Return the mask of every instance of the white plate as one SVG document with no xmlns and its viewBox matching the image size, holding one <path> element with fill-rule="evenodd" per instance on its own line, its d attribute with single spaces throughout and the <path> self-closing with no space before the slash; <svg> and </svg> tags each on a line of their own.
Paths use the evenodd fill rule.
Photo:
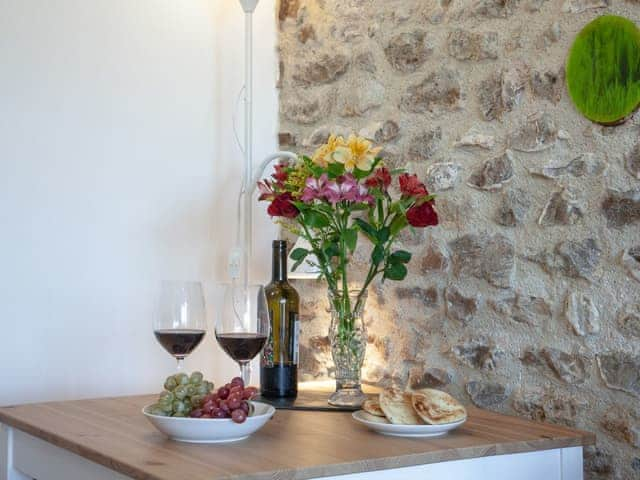
<svg viewBox="0 0 640 480">
<path fill-rule="evenodd" d="M 354 420 L 381 434 L 393 436 L 408 437 L 439 437 L 456 428 L 466 422 L 466 418 L 459 421 L 442 425 L 401 425 L 381 422 L 387 420 L 380 417 L 375 417 L 360 409 L 359 411 L 353 412 L 352 416 Z"/>
<path fill-rule="evenodd" d="M 195 443 L 223 443 L 243 440 L 264 426 L 275 413 L 275 408 L 270 405 L 259 402 L 250 402 L 255 406 L 254 414 L 246 419 L 244 423 L 238 424 L 229 419 L 203 419 L 183 417 L 169 417 L 154 415 L 147 412 L 151 405 L 144 407 L 142 411 L 151 424 L 171 439 L 182 442 Z"/>
</svg>

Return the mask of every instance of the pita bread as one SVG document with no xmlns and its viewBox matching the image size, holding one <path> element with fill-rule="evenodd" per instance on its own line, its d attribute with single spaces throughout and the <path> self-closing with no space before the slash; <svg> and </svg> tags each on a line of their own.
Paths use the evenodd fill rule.
<svg viewBox="0 0 640 480">
<path fill-rule="evenodd" d="M 379 423 L 388 424 L 391 423 L 384 417 L 377 416 L 369 413 L 365 411 L 365 412 L 362 413 L 362 418 L 367 421 L 375 423 Z"/>
<path fill-rule="evenodd" d="M 394 388 L 388 388 L 379 393 L 379 404 L 387 419 L 393 424 L 417 425 L 425 423 L 416 413 L 412 405 L 411 393 L 406 393 Z"/>
<path fill-rule="evenodd" d="M 380 406 L 378 399 L 366 399 L 362 406 L 363 410 L 372 415 L 379 417 L 386 417 Z"/>
<path fill-rule="evenodd" d="M 426 424 L 439 425 L 450 423 L 465 419 L 467 415 L 466 409 L 454 398 L 445 392 L 432 389 L 423 389 L 412 392 L 411 398 L 413 409 Z"/>
</svg>

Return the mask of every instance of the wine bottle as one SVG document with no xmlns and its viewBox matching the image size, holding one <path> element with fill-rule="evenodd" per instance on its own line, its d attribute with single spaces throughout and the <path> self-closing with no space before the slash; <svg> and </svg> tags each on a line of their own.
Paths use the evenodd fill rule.
<svg viewBox="0 0 640 480">
<path fill-rule="evenodd" d="M 297 396 L 297 370 L 299 350 L 299 296 L 295 289 L 287 281 L 287 242 L 276 240 L 273 244 L 273 266 L 271 283 L 266 286 L 265 291 L 270 317 L 270 334 L 261 358 L 261 394 L 266 397 L 277 398 L 288 398 Z"/>
</svg>

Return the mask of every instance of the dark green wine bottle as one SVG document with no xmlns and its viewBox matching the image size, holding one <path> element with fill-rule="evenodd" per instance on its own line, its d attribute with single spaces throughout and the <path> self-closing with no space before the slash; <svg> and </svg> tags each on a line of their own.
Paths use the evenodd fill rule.
<svg viewBox="0 0 640 480">
<path fill-rule="evenodd" d="M 295 289 L 287 281 L 287 241 L 273 241 L 273 259 L 272 282 L 266 286 L 265 290 L 270 316 L 270 334 L 261 358 L 261 394 L 266 397 L 277 398 L 288 398 L 297 396 L 297 370 L 299 350 L 299 336 L 300 330 L 299 315 L 299 296 Z"/>
</svg>

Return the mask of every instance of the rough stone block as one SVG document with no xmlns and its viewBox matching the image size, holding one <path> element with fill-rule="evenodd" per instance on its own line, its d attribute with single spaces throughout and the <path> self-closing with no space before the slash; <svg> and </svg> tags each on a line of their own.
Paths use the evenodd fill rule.
<svg viewBox="0 0 640 480">
<path fill-rule="evenodd" d="M 482 279 L 499 288 L 508 288 L 512 285 L 515 267 L 514 258 L 514 246 L 512 241 L 500 234 L 491 235 L 481 234 L 467 234 L 449 243 L 456 275 L 469 275 Z"/>
<path fill-rule="evenodd" d="M 433 48 L 429 41 L 425 31 L 417 30 L 407 33 L 401 33 L 391 38 L 384 51 L 387 59 L 392 66 L 398 71 L 406 73 L 414 72 L 424 64 L 429 56 Z"/>
<path fill-rule="evenodd" d="M 640 397 L 640 355 L 635 355 L 620 351 L 614 351 L 597 355 L 597 360 L 601 376 L 605 383 L 609 388 L 626 392 Z"/>
<path fill-rule="evenodd" d="M 563 189 L 553 193 L 551 197 L 543 209 L 538 220 L 538 224 L 542 226 L 561 226 L 572 225 L 578 222 L 584 215 L 583 209 L 577 201 L 572 193 L 567 189 Z"/>
<path fill-rule="evenodd" d="M 618 317 L 618 325 L 620 329 L 624 334 L 639 338 L 640 338 L 640 304 L 625 304 L 620 310 Z"/>
<path fill-rule="evenodd" d="M 564 315 L 576 335 L 581 336 L 600 333 L 600 312 L 590 296 L 576 292 L 570 292 L 565 299 L 564 311 Z"/>
<path fill-rule="evenodd" d="M 549 114 L 545 113 L 538 113 L 531 116 L 517 129 L 512 132 L 509 137 L 509 144 L 513 150 L 528 152 L 536 152 L 545 150 L 553 146 L 556 142 L 558 138 L 558 130 L 555 123 Z"/>
<path fill-rule="evenodd" d="M 468 339 L 459 344 L 452 347 L 451 352 L 456 359 L 462 363 L 470 367 L 482 370 L 495 370 L 497 359 L 502 356 L 502 352 L 498 350 L 493 341 L 483 336 Z"/>
<path fill-rule="evenodd" d="M 330 54 L 326 53 L 316 58 L 309 60 L 294 67 L 292 78 L 301 85 L 315 85 L 331 83 L 341 76 L 347 71 L 349 64 L 349 60 L 346 55 L 338 53 Z"/>
<path fill-rule="evenodd" d="M 430 194 L 452 189 L 458 184 L 458 176 L 461 169 L 460 165 L 448 162 L 446 163 L 436 163 L 432 164 L 427 168 L 426 177 L 426 184 Z"/>
<path fill-rule="evenodd" d="M 499 225 L 510 227 L 514 227 L 523 224 L 527 212 L 530 206 L 530 201 L 526 192 L 521 189 L 508 189 L 502 195 L 501 200 L 496 210 L 495 219 Z"/>
<path fill-rule="evenodd" d="M 478 310 L 480 303 L 480 296 L 465 296 L 456 287 L 448 287 L 445 292 L 445 307 L 447 318 L 458 321 L 464 326 L 468 325 L 472 321 Z"/>
<path fill-rule="evenodd" d="M 620 228 L 635 223 L 640 222 L 640 189 L 636 189 L 623 192 L 615 190 L 609 190 L 602 203 L 602 212 L 607 220 L 607 226 L 615 228 Z"/>
<path fill-rule="evenodd" d="M 476 61 L 488 59 L 498 59 L 498 36 L 497 32 L 484 32 L 480 33 L 460 29 L 456 29 L 451 32 L 448 37 L 448 54 L 459 60 L 467 60 Z"/>
<path fill-rule="evenodd" d="M 468 185 L 483 190 L 490 191 L 502 189 L 503 185 L 510 181 L 514 175 L 513 166 L 513 155 L 508 149 L 506 152 L 499 156 L 483 162 L 482 166 L 472 174 L 468 181 Z"/>
<path fill-rule="evenodd" d="M 569 384 L 579 384 L 584 382 L 586 377 L 586 365 L 585 360 L 582 355 L 565 352 L 555 348 L 543 348 L 539 350 L 533 349 L 526 350 L 520 359 L 525 365 L 543 366 L 549 369 L 557 379 Z"/>
<path fill-rule="evenodd" d="M 450 69 L 443 69 L 439 71 L 432 73 L 419 83 L 408 87 L 401 99 L 400 106 L 403 110 L 413 113 L 422 113 L 440 110 L 454 110 L 458 108 L 461 95 L 461 89 L 459 79 L 457 73 Z"/>
<path fill-rule="evenodd" d="M 544 298 L 520 294 L 516 292 L 513 296 L 497 299 L 493 299 L 488 302 L 493 311 L 503 317 L 508 318 L 517 323 L 521 323 L 533 326 L 542 326 L 551 319 L 552 315 L 551 306 Z"/>
<path fill-rule="evenodd" d="M 481 408 L 492 410 L 500 410 L 505 404 L 509 397 L 509 393 L 505 385 L 496 382 L 482 381 L 471 381 L 466 384 L 466 390 L 473 404 Z"/>
</svg>

